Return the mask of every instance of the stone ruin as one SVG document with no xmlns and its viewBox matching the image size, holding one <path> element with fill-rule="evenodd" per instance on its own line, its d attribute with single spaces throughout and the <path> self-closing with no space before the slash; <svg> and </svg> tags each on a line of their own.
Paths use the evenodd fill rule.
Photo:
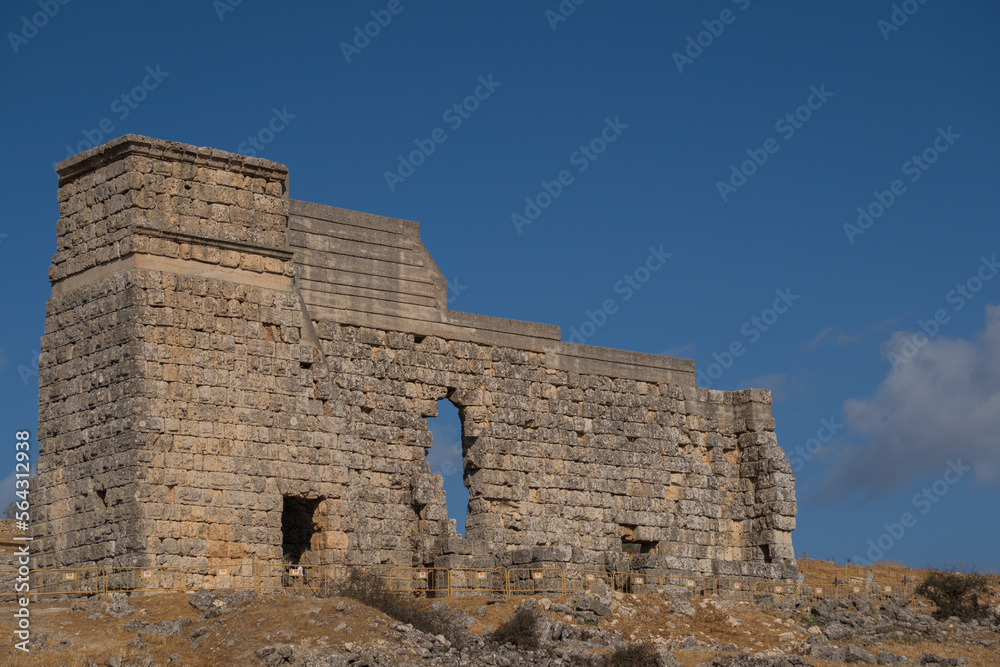
<svg viewBox="0 0 1000 667">
<path fill-rule="evenodd" d="M 439 567 L 548 566 L 671 574 L 793 579 L 797 573 L 791 538 L 796 511 L 793 475 L 775 436 L 768 390 L 726 392 L 696 387 L 694 361 L 562 342 L 559 327 L 448 310 L 446 281 L 420 240 L 418 223 L 289 199 L 288 168 L 271 161 L 129 134 L 57 164 L 59 219 L 39 367 L 39 456 L 34 499 L 37 567 L 149 567 L 257 560 L 278 563 Z M 426 457 L 432 440 L 427 421 L 444 398 L 457 406 L 462 424 L 462 466 L 470 503 L 464 539 L 447 516 L 441 476 L 431 474 Z"/>
</svg>

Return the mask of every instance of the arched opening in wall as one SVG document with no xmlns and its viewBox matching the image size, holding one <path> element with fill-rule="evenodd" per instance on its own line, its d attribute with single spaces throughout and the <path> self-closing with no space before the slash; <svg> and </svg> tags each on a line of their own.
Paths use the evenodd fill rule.
<svg viewBox="0 0 1000 667">
<path fill-rule="evenodd" d="M 442 477 L 448 518 L 456 520 L 456 531 L 464 537 L 469 500 L 469 490 L 464 486 L 462 432 L 462 423 L 458 408 L 449 399 L 443 399 L 438 402 L 437 417 L 426 419 L 432 435 L 432 445 L 426 457 L 431 473 Z"/>
</svg>

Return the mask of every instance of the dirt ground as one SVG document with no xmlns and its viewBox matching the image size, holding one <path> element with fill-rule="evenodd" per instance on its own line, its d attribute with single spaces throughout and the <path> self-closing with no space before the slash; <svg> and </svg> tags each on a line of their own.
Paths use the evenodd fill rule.
<svg viewBox="0 0 1000 667">
<path fill-rule="evenodd" d="M 146 656 L 163 666 L 208 667 L 261 664 L 253 653 L 265 645 L 290 644 L 313 649 L 392 645 L 392 618 L 349 599 L 309 597 L 279 591 L 275 594 L 252 600 L 209 620 L 188 603 L 190 594 L 176 593 L 134 595 L 129 600 L 139 611 L 122 619 L 106 615 L 102 598 L 48 599 L 30 604 L 32 644 L 44 640 L 46 649 L 25 654 L 12 648 L 13 640 L 0 645 L 0 665 L 32 667 L 83 667 L 91 660 L 102 666 L 115 655 L 125 658 L 126 663 Z M 695 599 L 695 618 L 669 613 L 669 603 L 661 595 L 625 595 L 618 601 L 636 612 L 620 611 L 599 624 L 602 629 L 619 633 L 626 641 L 661 643 L 690 636 L 703 643 L 735 644 L 738 650 L 761 651 L 775 647 L 787 652 L 808 637 L 809 619 L 759 611 L 747 603 L 717 603 L 712 599 Z M 926 651 L 946 657 L 967 656 L 971 665 L 992 666 L 1000 664 L 994 649 L 950 643 L 946 637 L 942 640 L 885 640 L 882 648 L 914 659 Z M 488 605 L 486 596 L 448 598 L 448 607 L 471 614 L 478 621 L 470 630 L 478 635 L 507 619 L 525 598 L 517 595 Z M 836 577 L 865 576 L 824 561 L 802 560 L 799 565 L 809 584 L 831 584 Z M 182 619 L 180 636 L 152 636 L 142 632 L 143 648 L 134 647 L 137 630 L 125 631 L 126 624 L 137 619 L 153 622 Z M 919 572 L 893 565 L 874 567 L 875 581 L 919 580 Z M 13 603 L 0 604 L 0 636 L 12 638 L 15 624 Z M 713 660 L 717 652 L 673 650 L 686 667 Z M 839 664 L 808 658 L 817 667 Z M 550 619 L 567 621 L 563 614 L 549 612 Z M 997 639 L 995 633 L 983 629 L 983 638 Z M 420 600 L 418 604 L 431 605 L 435 600 Z M 100 611 L 101 618 L 87 618 Z"/>
</svg>

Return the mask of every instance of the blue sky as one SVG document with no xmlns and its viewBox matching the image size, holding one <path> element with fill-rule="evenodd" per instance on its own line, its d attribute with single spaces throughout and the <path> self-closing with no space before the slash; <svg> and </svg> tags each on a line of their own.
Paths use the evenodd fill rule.
<svg viewBox="0 0 1000 667">
<path fill-rule="evenodd" d="M 555 324 L 589 344 L 694 358 L 705 385 L 725 390 L 760 385 L 773 390 L 778 439 L 796 468 L 799 511 L 795 550 L 820 558 L 889 558 L 913 565 L 960 563 L 1000 568 L 1000 279 L 996 279 L 999 132 L 997 128 L 1000 4 L 986 0 L 821 3 L 738 1 L 613 3 L 596 0 L 435 4 L 409 1 L 268 4 L 229 0 L 156 3 L 11 0 L 0 8 L 5 158 L 0 165 L 6 213 L 0 227 L 4 322 L 0 336 L 0 423 L 7 434 L 37 427 L 37 355 L 57 220 L 55 160 L 128 132 L 263 156 L 289 165 L 292 198 L 420 221 L 422 238 L 452 286 L 452 309 Z M 13 470 L 13 448 L 0 462 L 0 480 Z M 461 474 L 445 475 L 454 498 Z M 10 477 L 1 488 L 4 503 L 13 496 Z M 449 455 L 431 450 L 436 467 Z M 455 437 L 438 427 L 439 444 Z"/>
</svg>

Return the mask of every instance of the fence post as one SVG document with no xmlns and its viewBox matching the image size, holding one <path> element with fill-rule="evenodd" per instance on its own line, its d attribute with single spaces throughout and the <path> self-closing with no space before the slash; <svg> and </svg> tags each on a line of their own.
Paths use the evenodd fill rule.
<svg viewBox="0 0 1000 667">
<path fill-rule="evenodd" d="M 450 598 L 452 597 L 452 590 L 451 575 L 452 571 L 450 567 L 446 570 L 447 586 L 447 597 Z"/>
</svg>

